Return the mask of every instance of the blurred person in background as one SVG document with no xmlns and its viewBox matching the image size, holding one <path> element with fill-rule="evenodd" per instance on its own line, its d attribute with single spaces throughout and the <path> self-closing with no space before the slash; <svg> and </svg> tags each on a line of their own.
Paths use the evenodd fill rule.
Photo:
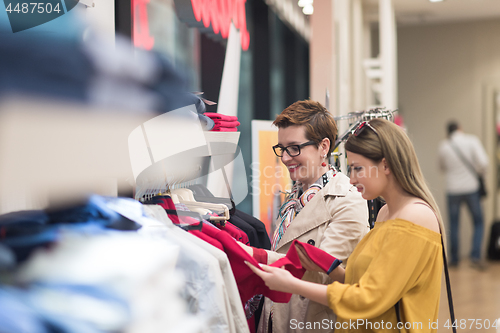
<svg viewBox="0 0 500 333">
<path fill-rule="evenodd" d="M 319 103 L 311 100 L 297 101 L 285 109 L 272 124 L 278 127 L 278 143 L 272 147 L 275 153 L 287 168 L 294 184 L 280 209 L 270 251 L 249 247 L 241 244 L 259 263 L 270 264 L 285 256 L 291 244 L 295 239 L 312 245 L 343 261 L 344 266 L 354 248 L 369 230 L 367 203 L 355 187 L 349 183 L 349 178 L 328 164 L 337 135 L 337 127 L 335 121 L 329 111 Z M 293 295 L 289 303 L 275 303 L 266 297 L 257 332 L 283 333 L 288 332 L 315 332 L 299 325 L 291 326 L 293 322 L 301 323 L 308 322 L 335 321 L 336 317 L 332 310 L 327 306 L 298 295 Z M 327 285 L 333 281 L 327 273 L 309 270 L 303 275 L 303 280 Z M 310 261 L 303 262 L 303 266 L 312 268 Z"/>
<path fill-rule="evenodd" d="M 488 157 L 480 141 L 476 136 L 464 133 L 456 121 L 450 121 L 447 126 L 447 131 L 448 137 L 441 142 L 439 149 L 439 161 L 441 170 L 445 173 L 449 221 L 450 225 L 450 255 L 449 262 L 450 266 L 457 266 L 460 260 L 459 251 L 459 228 L 460 210 L 461 204 L 465 202 L 472 216 L 474 227 L 470 257 L 472 267 L 476 268 L 481 270 L 485 268 L 484 264 L 481 260 L 481 252 L 484 229 L 483 213 L 481 208 L 478 175 L 484 175 L 488 165 Z"/>
</svg>

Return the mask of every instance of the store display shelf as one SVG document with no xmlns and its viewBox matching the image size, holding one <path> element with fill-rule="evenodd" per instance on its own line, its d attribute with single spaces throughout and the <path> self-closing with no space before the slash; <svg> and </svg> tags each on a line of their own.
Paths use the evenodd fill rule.
<svg viewBox="0 0 500 333">
<path fill-rule="evenodd" d="M 95 193 L 107 195 L 117 195 L 116 179 L 133 179 L 128 147 L 128 136 L 133 129 L 155 115 L 148 112 L 128 113 L 121 110 L 113 110 L 66 102 L 46 100 L 31 100 L 24 98 L 3 98 L 0 105 L 0 214 L 14 210 L 43 208 L 48 201 L 57 202 L 85 196 L 89 193 Z"/>
<path fill-rule="evenodd" d="M 205 131 L 204 133 L 207 143 L 209 147 L 209 156 L 227 154 L 235 154 L 240 135 L 240 132 L 221 132 Z"/>
</svg>

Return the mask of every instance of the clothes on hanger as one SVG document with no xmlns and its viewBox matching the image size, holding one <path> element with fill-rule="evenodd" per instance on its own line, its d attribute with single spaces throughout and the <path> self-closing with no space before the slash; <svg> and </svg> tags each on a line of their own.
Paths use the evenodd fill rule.
<svg viewBox="0 0 500 333">
<path fill-rule="evenodd" d="M 253 296 L 259 294 L 263 294 L 277 302 L 287 302 L 292 295 L 273 291 L 268 289 L 260 278 L 256 277 L 253 273 L 244 263 L 245 260 L 257 265 L 257 261 L 246 253 L 236 242 L 236 240 L 230 232 L 221 228 L 217 228 L 208 222 L 203 224 L 201 231 L 188 231 L 192 234 L 224 251 L 228 257 L 238 288 L 242 304 L 249 300 Z M 301 277 L 306 270 L 302 268 L 299 258 L 294 248 L 289 251 L 290 253 L 288 257 L 276 262 L 279 267 L 284 266 L 291 271 L 295 275 Z M 171 207 L 173 203 L 172 199 L 167 196 L 162 196 L 163 207 Z M 321 265 L 329 261 L 324 259 L 329 257 L 334 258 L 320 250 L 313 247 L 311 257 L 314 257 L 314 251 L 318 251 L 322 255 L 327 255 L 322 259 Z M 178 211 L 188 208 L 180 204 L 175 204 Z M 310 247 L 307 243 L 305 247 Z M 334 262 L 330 261 L 330 265 Z M 338 266 L 338 259 L 336 263 Z"/>
<path fill-rule="evenodd" d="M 259 246 L 256 247 L 265 249 L 270 250 L 271 244 L 269 236 L 265 227 L 264 223 L 251 215 L 245 213 L 240 210 L 236 209 L 233 216 L 241 219 L 247 223 L 254 228 L 257 234 L 258 242 Z"/>
<path fill-rule="evenodd" d="M 202 233 L 217 240 L 222 244 L 224 251 L 227 255 L 237 282 L 241 300 L 243 304 L 255 295 L 261 294 L 278 303 L 287 303 L 290 299 L 292 294 L 274 291 L 270 290 L 259 277 L 252 272 L 244 262 L 247 261 L 257 267 L 259 267 L 259 263 L 237 244 L 235 240 L 228 234 L 220 230 L 215 230 L 203 224 Z M 283 266 L 295 276 L 301 278 L 305 272 L 300 263 L 298 255 L 294 246 L 292 246 L 285 257 L 270 265 L 277 268 Z M 322 267 L 332 268 L 341 263 L 339 260 L 331 256 L 325 252 L 313 246 L 307 244 L 294 241 L 304 247 L 311 259 L 316 258 L 320 258 L 316 263 Z"/>
<path fill-rule="evenodd" d="M 224 231 L 228 233 L 232 237 L 236 240 L 242 242 L 243 244 L 250 245 L 250 243 L 247 234 L 241 230 L 241 229 L 229 222 L 227 222 L 223 224 L 225 225 L 218 224 L 216 225 L 219 229 Z M 190 209 L 182 204 L 176 204 L 175 206 L 178 211 L 184 211 Z"/>
<path fill-rule="evenodd" d="M 23 285 L 24 289 L 0 284 L 0 310 L 9 305 L 15 316 L 10 318 L 0 315 L 0 327 L 16 327 L 16 321 L 23 312 L 27 323 L 34 323 L 33 332 L 49 333 L 45 325 L 59 328 L 61 332 L 94 333 L 117 331 L 142 332 L 147 331 L 162 332 L 179 331 L 192 333 L 199 332 L 249 332 L 235 279 L 226 254 L 215 247 L 191 234 L 197 232 L 209 239 L 216 240 L 200 231 L 184 231 L 174 225 L 163 207 L 159 205 L 144 205 L 133 199 L 92 196 L 87 204 L 61 210 L 43 211 L 28 211 L 0 216 L 0 227 L 5 229 L 0 245 L 7 257 L 16 244 L 5 241 L 27 235 L 23 227 L 30 226 L 28 236 L 34 236 L 40 231 L 44 237 L 45 226 L 51 224 L 59 228 L 51 236 L 49 246 L 35 244 L 21 266 L 11 267 L 18 279 L 14 283 Z M 81 298 L 95 305 L 82 313 L 81 306 L 70 308 L 66 302 L 73 299 L 76 305 Z M 65 301 L 54 309 L 53 299 L 48 299 L 46 295 L 56 296 Z M 180 224 L 186 219 L 197 220 L 190 216 L 182 216 L 185 212 L 176 210 Z M 229 235 L 209 222 L 205 222 L 204 226 Z M 176 207 L 168 200 L 158 200 L 167 208 Z M 14 299 L 2 291 L 9 288 L 14 288 Z M 16 305 L 17 298 L 23 299 L 23 307 Z M 33 307 L 32 302 L 43 304 L 41 308 Z M 123 229 L 110 229 L 109 226 L 121 226 Z M 73 227 L 64 229 L 61 225 Z"/>
<path fill-rule="evenodd" d="M 226 288 L 229 299 L 228 303 L 230 307 L 232 315 L 229 318 L 231 322 L 234 322 L 236 328 L 236 332 L 247 332 L 248 329 L 243 309 L 239 300 L 239 295 L 235 279 L 231 269 L 229 261 L 226 254 L 222 251 L 211 245 L 198 237 L 194 236 L 189 232 L 183 232 L 183 231 L 175 229 L 171 230 L 175 233 L 177 238 L 184 239 L 197 245 L 211 254 L 218 260 L 224 280 L 224 284 Z M 172 223 L 165 214 L 163 209 L 159 206 L 147 206 L 144 208 L 157 211 L 155 215 L 158 220 L 165 221 L 166 224 L 172 224 Z"/>
<path fill-rule="evenodd" d="M 0 331 L 7 333 L 29 332 L 34 333 L 66 332 L 79 333 L 125 332 L 132 333 L 152 332 L 215 333 L 249 332 L 235 279 L 227 255 L 212 244 L 224 249 L 221 242 L 205 233 L 202 228 L 244 239 L 244 233 L 235 227 L 207 223 L 197 214 L 177 210 L 170 200 L 160 200 L 161 210 L 143 205 L 132 199 L 91 196 L 88 202 L 61 209 L 19 212 L 0 216 L 0 267 L 6 270 L 0 271 Z M 0 98 L 17 94 L 23 97 L 39 97 L 91 106 L 104 112 L 108 109 L 139 113 L 152 110 L 162 114 L 192 104 L 203 130 L 212 130 L 216 122 L 205 114 L 205 105 L 202 99 L 187 91 L 187 82 L 166 58 L 155 52 L 146 52 L 117 37 L 113 47 L 93 36 L 81 40 L 82 30 L 75 29 L 76 33 L 67 33 L 63 39 L 57 34 L 24 38 L 27 34 L 3 36 L 0 57 Z M 236 130 L 237 122 L 219 124 L 219 129 Z M 211 217 L 229 219 L 229 209 L 224 209 L 224 215 Z M 173 226 L 172 221 L 188 230 Z"/>
<path fill-rule="evenodd" d="M 71 285 L 43 285 L 39 284 L 35 287 L 23 288 L 4 285 L 0 286 L 0 326 L 3 332 L 9 333 L 20 332 L 40 333 L 61 332 L 92 333 L 99 333 L 104 332 L 96 324 L 106 326 L 112 329 L 123 329 L 129 310 L 125 301 L 118 298 L 98 286 L 86 286 L 84 291 L 81 286 Z M 83 301 L 88 305 L 92 304 L 94 308 L 89 307 L 84 311 L 75 311 L 75 304 Z M 107 316 L 97 313 L 96 308 L 106 312 Z M 45 305 L 53 304 L 50 308 Z M 61 305 L 66 307 L 63 311 Z"/>
<path fill-rule="evenodd" d="M 31 255 L 31 253 L 39 247 L 45 247 L 57 241 L 58 237 L 61 232 L 74 230 L 79 232 L 97 234 L 101 233 L 108 229 L 128 231 L 138 230 L 141 226 L 133 221 L 107 208 L 105 204 L 99 196 L 91 196 L 86 203 L 56 210 L 41 210 L 16 212 L 5 214 L 0 216 L 0 243 L 9 248 L 15 255 L 17 264 L 24 261 Z"/>
<path fill-rule="evenodd" d="M 228 220 L 230 224 L 235 226 L 244 232 L 248 239 L 248 243 L 244 243 L 248 245 L 259 248 L 261 247 L 260 241 L 255 228 L 248 223 L 242 219 L 234 215 L 233 214 L 229 220 Z"/>
<path fill-rule="evenodd" d="M 239 210 L 234 207 L 234 202 L 227 198 L 217 198 L 204 186 L 200 184 L 196 184 L 188 187 L 192 190 L 195 199 L 198 201 L 202 201 L 219 203 L 220 202 L 232 207 L 234 209 L 230 209 L 231 215 L 230 222 L 245 232 L 247 235 L 251 246 L 259 248 L 270 249 L 271 245 L 268 233 L 263 222 L 254 217 Z"/>
</svg>

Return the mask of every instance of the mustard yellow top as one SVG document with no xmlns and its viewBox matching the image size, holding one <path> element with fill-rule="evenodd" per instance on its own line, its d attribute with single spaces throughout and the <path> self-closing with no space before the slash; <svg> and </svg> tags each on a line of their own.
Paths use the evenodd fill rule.
<svg viewBox="0 0 500 333">
<path fill-rule="evenodd" d="M 334 282 L 328 286 L 327 291 L 329 306 L 338 316 L 335 332 L 397 332 L 398 324 L 401 332 L 437 332 L 438 313 L 443 262 L 441 235 L 431 230 L 403 219 L 396 219 L 376 223 L 374 228 L 366 235 L 356 247 L 348 260 L 345 275 L 345 283 Z M 401 323 L 398 323 L 394 305 L 400 300 Z"/>
</svg>

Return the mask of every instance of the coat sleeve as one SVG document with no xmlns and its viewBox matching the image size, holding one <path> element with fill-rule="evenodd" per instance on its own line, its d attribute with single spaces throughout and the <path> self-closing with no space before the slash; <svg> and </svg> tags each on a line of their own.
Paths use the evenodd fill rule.
<svg viewBox="0 0 500 333">
<path fill-rule="evenodd" d="M 322 237 L 321 244 L 319 248 L 339 259 L 345 262 L 359 242 L 369 230 L 368 217 L 368 210 L 367 201 L 363 199 L 361 195 L 357 192 L 355 188 L 351 188 L 345 196 L 327 196 L 325 202 L 327 208 L 331 215 L 330 221 Z"/>
<path fill-rule="evenodd" d="M 427 266 L 432 264 L 440 254 L 441 248 L 440 243 L 430 241 L 424 237 L 412 234 L 407 231 L 390 229 L 380 241 L 380 247 L 365 271 L 359 279 L 359 283 L 351 284 L 343 284 L 336 282 L 329 285 L 327 289 L 327 294 L 329 306 L 339 317 L 346 319 L 370 319 L 378 317 L 390 309 L 411 289 L 417 284 L 418 279 Z M 357 260 L 363 260 L 363 254 L 360 253 Z"/>
</svg>

